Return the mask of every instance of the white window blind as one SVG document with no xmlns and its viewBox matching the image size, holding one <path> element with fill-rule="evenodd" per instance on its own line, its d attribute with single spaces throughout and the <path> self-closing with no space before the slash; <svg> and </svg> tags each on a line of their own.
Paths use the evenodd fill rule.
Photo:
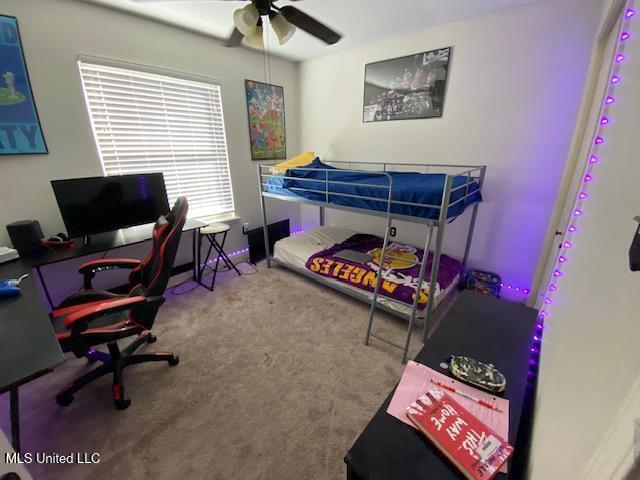
<svg viewBox="0 0 640 480">
<path fill-rule="evenodd" d="M 92 63 L 82 60 L 79 64 L 84 92 L 99 153 L 105 175 L 116 175 L 155 172 L 163 172 L 170 204 L 179 196 L 186 196 L 189 202 L 189 217 L 196 217 L 233 212 L 234 208 L 220 87 L 214 84 L 170 76 Z"/>
</svg>

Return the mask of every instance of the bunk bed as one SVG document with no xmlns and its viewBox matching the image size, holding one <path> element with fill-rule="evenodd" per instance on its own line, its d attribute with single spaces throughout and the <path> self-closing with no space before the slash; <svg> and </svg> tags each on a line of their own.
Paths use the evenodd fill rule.
<svg viewBox="0 0 640 480">
<path fill-rule="evenodd" d="M 466 266 L 472 241 L 486 170 L 486 166 L 475 166 L 332 161 L 322 162 L 317 158 L 308 165 L 292 168 L 282 173 L 272 164 L 257 165 L 265 247 L 265 251 L 270 253 L 267 223 L 267 198 L 299 203 L 319 207 L 319 228 L 307 233 L 286 238 L 275 243 L 273 254 L 267 253 L 267 267 L 274 263 L 290 269 L 355 298 L 370 304 L 365 343 L 369 344 L 371 337 L 403 350 L 402 362 L 406 361 L 414 324 L 418 321 L 422 321 L 424 342 L 427 334 L 429 322 L 437 307 L 455 287 Z M 390 245 L 398 245 L 390 239 L 393 220 L 399 220 L 423 224 L 426 231 L 426 239 L 423 250 L 414 249 L 418 259 L 419 269 L 412 301 L 399 302 L 386 295 L 384 284 L 390 269 L 385 269 L 393 260 L 394 250 L 390 252 Z M 313 260 L 319 257 L 332 255 L 337 248 L 371 244 L 379 256 L 371 266 L 376 269 L 367 289 L 358 288 L 313 270 Z M 336 209 L 386 218 L 386 227 L 383 238 L 361 235 L 349 230 L 324 226 L 325 208 Z M 441 253 L 446 225 L 468 208 L 472 208 L 463 259 L 456 265 Z M 400 344 L 375 334 L 372 329 L 376 309 L 384 310 L 409 322 L 404 343 Z M 440 268 L 444 262 L 446 269 L 458 270 L 455 276 L 449 275 L 446 285 L 438 286 L 444 275 Z M 426 291 L 426 296 L 416 293 Z"/>
</svg>

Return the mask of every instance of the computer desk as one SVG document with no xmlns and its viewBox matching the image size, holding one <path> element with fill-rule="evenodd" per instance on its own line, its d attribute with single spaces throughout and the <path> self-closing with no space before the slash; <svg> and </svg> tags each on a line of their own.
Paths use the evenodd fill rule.
<svg viewBox="0 0 640 480">
<path fill-rule="evenodd" d="M 48 288 L 42 271 L 42 267 L 72 259 L 141 243 L 148 241 L 152 238 L 153 224 L 146 224 L 90 236 L 90 243 L 84 244 L 76 238 L 74 248 L 63 248 L 55 250 L 42 249 L 24 256 L 24 261 L 35 270 L 51 310 L 55 307 Z M 188 218 L 183 228 L 183 233 L 192 232 L 192 261 L 185 264 L 174 266 L 172 276 L 191 270 L 193 274 L 193 278 L 197 280 L 198 276 L 197 267 L 200 263 L 200 249 L 198 245 L 198 230 L 208 224 Z"/>
<path fill-rule="evenodd" d="M 40 296 L 34 278 L 30 275 L 20 283 L 21 295 L 15 297 L 0 299 L 0 394 L 9 391 L 12 438 L 12 443 L 15 451 L 20 452 L 19 413 L 18 387 L 47 373 L 63 362 L 63 355 L 53 329 L 49 316 Z M 88 244 L 77 244 L 72 249 L 47 250 L 43 249 L 20 258 L 0 265 L 0 279 L 18 278 L 23 274 L 35 271 L 50 308 L 55 308 L 40 267 L 121 247 L 142 243 L 152 238 L 152 225 L 148 224 L 93 236 Z M 198 277 L 197 266 L 200 262 L 200 252 L 198 231 L 207 224 L 196 220 L 187 220 L 183 228 L 183 233 L 192 232 L 192 261 L 182 265 L 175 266 L 172 275 L 192 270 L 194 279 Z"/>
<path fill-rule="evenodd" d="M 0 299 L 0 394 L 8 391 L 10 395 L 10 407 L 12 442 L 15 451 L 20 452 L 19 413 L 18 387 L 47 373 L 63 362 L 63 355 L 47 312 L 41 300 L 34 278 L 30 276 L 21 282 L 20 287 L 22 292 L 19 296 Z M 18 278 L 22 275 L 30 272 L 30 264 L 22 259 L 0 264 L 0 279 Z"/>
</svg>

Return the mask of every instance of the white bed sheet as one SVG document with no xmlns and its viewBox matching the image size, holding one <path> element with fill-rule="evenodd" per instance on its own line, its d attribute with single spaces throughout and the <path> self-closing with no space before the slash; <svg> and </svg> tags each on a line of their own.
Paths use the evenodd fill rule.
<svg viewBox="0 0 640 480">
<path fill-rule="evenodd" d="M 305 269 L 307 260 L 314 254 L 346 240 L 357 232 L 342 228 L 324 226 L 293 236 L 282 239 L 276 242 L 274 246 L 274 258 L 284 263 Z M 398 312 L 410 315 L 413 307 L 384 296 L 378 295 L 378 302 Z M 434 297 L 434 308 L 456 287 L 459 281 L 459 275 L 457 275 L 448 287 Z M 333 279 L 325 278 L 341 290 L 353 290 L 366 295 L 370 300 L 374 294 Z M 425 317 L 426 307 L 422 312 L 418 311 L 417 318 Z M 425 281 L 425 288 L 429 284 Z"/>
</svg>

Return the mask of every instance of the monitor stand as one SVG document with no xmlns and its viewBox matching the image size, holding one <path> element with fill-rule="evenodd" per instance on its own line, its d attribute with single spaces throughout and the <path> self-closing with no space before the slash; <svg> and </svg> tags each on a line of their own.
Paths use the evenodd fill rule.
<svg viewBox="0 0 640 480">
<path fill-rule="evenodd" d="M 98 245 L 106 244 L 104 245 L 111 245 L 116 239 L 121 234 L 122 230 L 115 230 L 111 231 L 95 234 L 87 235 L 82 235 L 82 245 L 86 247 L 97 242 Z"/>
</svg>

